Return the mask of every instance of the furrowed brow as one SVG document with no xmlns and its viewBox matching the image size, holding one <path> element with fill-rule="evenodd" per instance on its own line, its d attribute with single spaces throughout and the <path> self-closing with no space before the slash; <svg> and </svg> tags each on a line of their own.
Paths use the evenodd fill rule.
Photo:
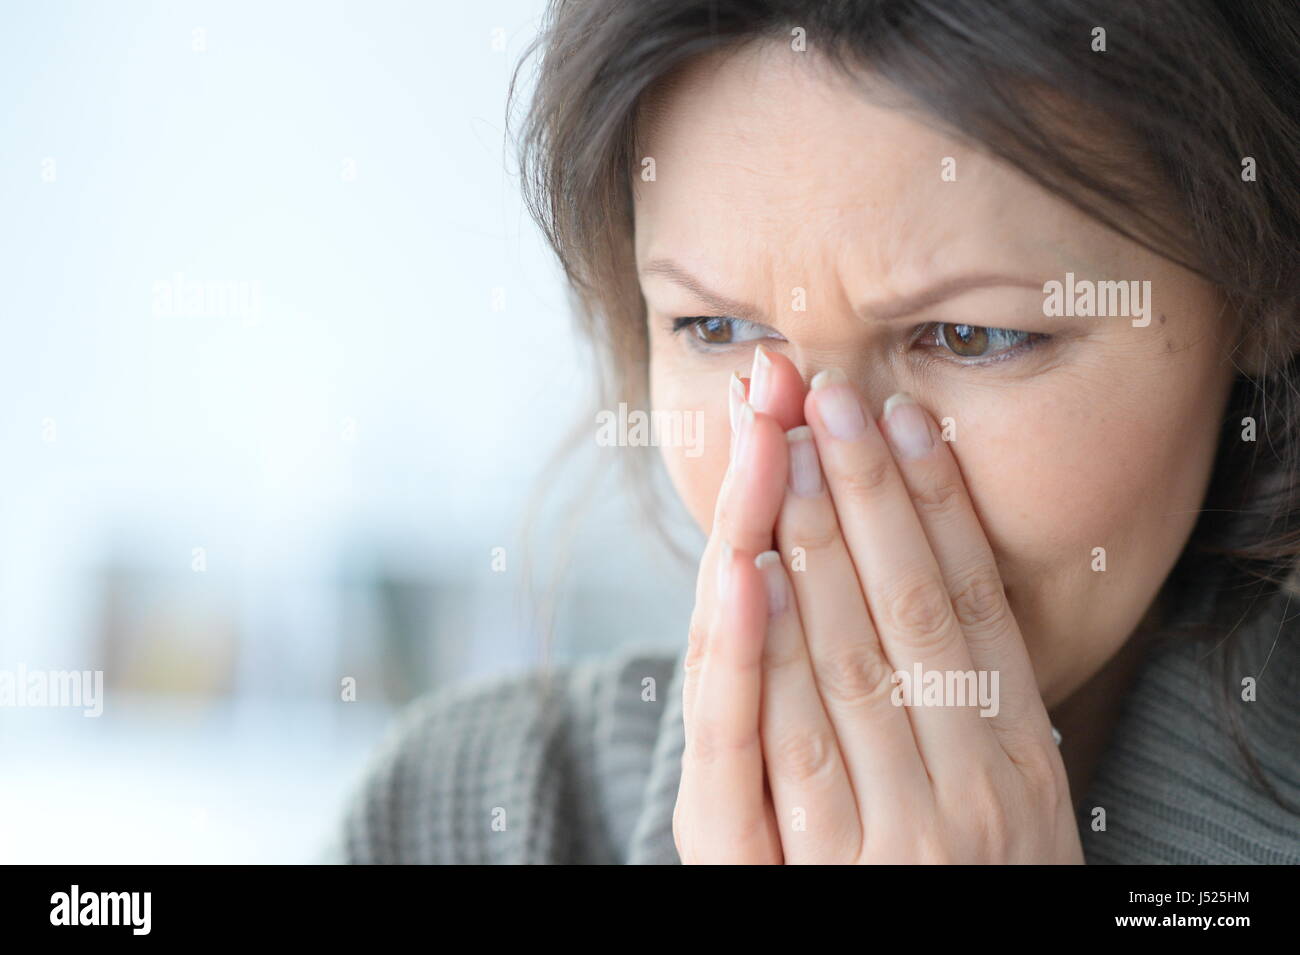
<svg viewBox="0 0 1300 955">
<path fill-rule="evenodd" d="M 1015 276 L 995 273 L 977 272 L 949 277 L 909 295 L 862 304 L 856 311 L 869 320 L 885 322 L 909 316 L 966 292 L 980 288 L 1011 287 L 1030 289 L 1041 292 L 1042 283 Z M 761 310 L 752 305 L 735 300 L 708 289 L 700 280 L 672 260 L 655 258 L 640 271 L 642 276 L 659 275 L 686 290 L 720 314 L 760 323 L 765 320 Z"/>
<path fill-rule="evenodd" d="M 658 275 L 663 277 L 689 292 L 721 315 L 740 318 L 760 324 L 765 320 L 761 310 L 752 305 L 726 297 L 705 287 L 701 281 L 673 261 L 664 259 L 656 259 L 648 263 L 641 271 L 642 276 Z"/>
</svg>

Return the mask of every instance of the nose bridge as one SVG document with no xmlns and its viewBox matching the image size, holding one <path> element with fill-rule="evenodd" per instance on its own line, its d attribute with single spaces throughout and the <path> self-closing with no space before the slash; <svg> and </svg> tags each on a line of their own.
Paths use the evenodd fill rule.
<svg viewBox="0 0 1300 955">
<path fill-rule="evenodd" d="M 875 322 L 857 312 L 840 270 L 850 265 L 840 253 L 818 251 L 814 245 L 790 242 L 785 251 L 790 254 L 798 247 L 802 267 L 792 268 L 795 262 L 773 263 L 772 307 L 791 319 L 783 332 L 790 343 L 788 354 L 807 383 L 820 370 L 838 367 L 860 391 L 872 413 L 878 416 L 886 398 L 902 386 L 897 374 L 895 347 L 900 329 Z M 876 267 L 882 263 L 856 261 L 857 268 L 883 275 Z M 786 281 L 782 283 L 776 276 L 779 272 Z"/>
<path fill-rule="evenodd" d="M 901 385 L 883 344 L 863 336 L 857 336 L 838 345 L 820 344 L 814 347 L 795 346 L 789 354 L 807 384 L 817 372 L 830 368 L 838 368 L 861 393 L 873 415 L 879 415 L 887 397 L 900 389 Z"/>
<path fill-rule="evenodd" d="M 875 323 L 856 313 L 848 301 L 841 296 L 828 301 L 814 304 L 810 298 L 808 311 L 793 322 L 786 336 L 791 345 L 787 353 L 807 383 L 818 372 L 828 368 L 838 368 L 861 392 L 873 414 L 879 414 L 886 398 L 903 387 L 898 376 L 897 336 L 903 330 Z"/>
</svg>

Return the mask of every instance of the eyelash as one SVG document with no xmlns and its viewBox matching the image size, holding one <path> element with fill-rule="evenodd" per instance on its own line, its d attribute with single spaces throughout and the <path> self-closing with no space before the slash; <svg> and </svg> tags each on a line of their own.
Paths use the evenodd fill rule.
<svg viewBox="0 0 1300 955">
<path fill-rule="evenodd" d="M 965 323 L 951 323 L 931 322 L 917 328 L 909 338 L 906 344 L 910 347 L 929 339 L 932 348 L 946 352 L 949 357 L 936 359 L 963 366 L 987 365 L 1017 357 L 1051 339 L 1051 335 L 990 326 L 976 326 Z M 964 358 L 943 345 L 941 335 L 945 327 L 959 328 L 963 327 L 985 332 L 991 336 L 995 334 L 1024 336 L 1017 344 L 987 357 Z M 691 316 L 674 318 L 671 324 L 671 330 L 674 335 L 686 329 L 694 329 L 708 322 L 729 322 L 732 328 L 742 328 L 746 330 L 762 329 L 761 325 L 742 319 L 725 316 Z M 709 343 L 691 335 L 691 346 L 706 352 L 715 352 L 734 344 L 747 344 L 747 342 Z"/>
</svg>

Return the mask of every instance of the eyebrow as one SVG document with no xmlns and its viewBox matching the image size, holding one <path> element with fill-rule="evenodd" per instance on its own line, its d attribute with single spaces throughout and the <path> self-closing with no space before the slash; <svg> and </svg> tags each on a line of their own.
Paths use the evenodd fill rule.
<svg viewBox="0 0 1300 955">
<path fill-rule="evenodd" d="M 760 324 L 765 317 L 757 307 L 724 296 L 710 290 L 698 279 L 673 261 L 665 259 L 656 259 L 649 262 L 641 272 L 643 276 L 658 275 L 666 278 L 691 293 L 710 307 L 727 316 L 740 318 Z"/>
<path fill-rule="evenodd" d="M 1016 287 L 1041 291 L 1042 283 L 1011 275 L 986 272 L 974 272 L 949 277 L 910 295 L 863 304 L 856 310 L 876 321 L 888 321 L 907 316 L 973 289 L 997 287 Z M 648 263 L 641 272 L 642 276 L 656 275 L 663 276 L 688 291 L 720 313 L 756 322 L 763 322 L 762 311 L 754 306 L 721 295 L 707 288 L 693 275 L 671 260 L 655 259 Z"/>
</svg>

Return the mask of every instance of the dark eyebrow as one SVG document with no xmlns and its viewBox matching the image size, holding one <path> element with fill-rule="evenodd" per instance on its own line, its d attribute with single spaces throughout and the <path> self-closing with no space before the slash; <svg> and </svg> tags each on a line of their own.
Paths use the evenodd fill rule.
<svg viewBox="0 0 1300 955">
<path fill-rule="evenodd" d="M 765 320 L 760 309 L 750 305 L 721 295 L 706 288 L 698 279 L 671 260 L 658 259 L 650 261 L 641 272 L 642 276 L 661 275 L 688 291 L 722 315 L 744 319 L 756 323 L 761 323 Z"/>
<path fill-rule="evenodd" d="M 910 295 L 861 305 L 858 310 L 862 315 L 876 321 L 887 321 L 908 316 L 969 290 L 990 287 L 1017 287 L 1041 291 L 1043 283 L 1013 276 L 994 273 L 970 273 L 950 277 Z M 760 310 L 753 306 L 728 298 L 708 289 L 694 276 L 673 261 L 664 258 L 650 261 L 641 272 L 642 276 L 661 275 L 690 292 L 721 314 L 760 323 L 765 319 Z"/>
</svg>

